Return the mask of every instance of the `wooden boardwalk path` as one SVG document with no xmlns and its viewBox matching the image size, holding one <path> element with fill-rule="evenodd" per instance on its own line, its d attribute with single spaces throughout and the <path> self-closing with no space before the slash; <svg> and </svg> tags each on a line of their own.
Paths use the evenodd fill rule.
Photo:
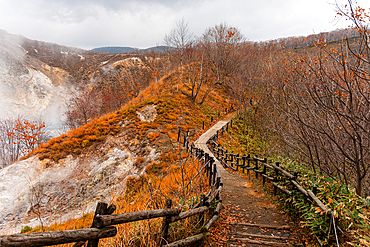
<svg viewBox="0 0 370 247">
<path fill-rule="evenodd" d="M 223 203 L 223 207 L 224 223 L 223 227 L 227 229 L 223 234 L 217 234 L 213 238 L 217 239 L 216 243 L 213 243 L 214 246 L 248 246 L 252 247 L 263 246 L 296 246 L 298 240 L 297 235 L 293 229 L 293 225 L 288 218 L 281 213 L 269 200 L 263 192 L 253 182 L 247 175 L 225 169 L 209 149 L 206 143 L 215 133 L 230 121 L 231 117 L 223 121 L 218 122 L 194 142 L 195 146 L 207 153 L 216 160 L 216 164 L 221 174 L 223 185 L 222 197 Z"/>
</svg>

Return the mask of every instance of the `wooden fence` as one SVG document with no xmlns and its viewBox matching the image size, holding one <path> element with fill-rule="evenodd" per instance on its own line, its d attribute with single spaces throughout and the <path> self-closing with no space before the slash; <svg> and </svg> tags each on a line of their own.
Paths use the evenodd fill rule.
<svg viewBox="0 0 370 247">
<path fill-rule="evenodd" d="M 273 186 L 275 196 L 277 193 L 277 189 L 291 197 L 292 191 L 278 184 L 279 181 L 289 182 L 292 186 L 295 189 L 307 198 L 311 202 L 316 204 L 324 213 L 324 215 L 329 215 L 329 228 L 327 236 L 329 238 L 332 230 L 336 241 L 337 246 L 340 247 L 333 212 L 316 196 L 317 188 L 315 187 L 311 190 L 303 188 L 297 181 L 298 173 L 292 174 L 280 167 L 280 163 L 270 164 L 267 163 L 267 158 L 262 159 L 257 157 L 252 157 L 249 155 L 243 155 L 235 154 L 224 149 L 221 145 L 216 142 L 219 137 L 223 132 L 227 131 L 229 127 L 232 127 L 232 121 L 221 129 L 211 138 L 210 138 L 208 143 L 210 146 L 212 151 L 224 167 L 237 171 L 240 169 L 243 173 L 251 171 L 255 173 L 256 178 L 261 177 L 264 185 L 268 180 Z M 318 242 L 322 245 L 320 240 L 317 238 Z M 273 171 L 268 173 L 268 170 Z"/>
<path fill-rule="evenodd" d="M 168 244 L 167 240 L 169 224 L 193 216 L 197 216 L 204 228 L 208 231 L 213 224 L 217 219 L 220 211 L 222 202 L 220 197 L 222 188 L 222 184 L 221 177 L 214 160 L 206 153 L 189 142 L 189 138 L 195 134 L 195 129 L 185 132 L 183 145 L 189 150 L 191 155 L 193 155 L 202 162 L 203 166 L 198 172 L 196 176 L 203 172 L 207 173 L 209 185 L 212 187 L 206 195 L 199 195 L 200 200 L 192 209 L 182 212 L 180 208 L 172 208 L 172 201 L 168 198 L 165 203 L 165 208 L 161 209 L 135 212 L 120 214 L 113 214 L 116 208 L 113 204 L 108 207 L 107 203 L 98 202 L 91 228 L 85 229 L 45 232 L 0 236 L 0 246 L 46 246 L 70 243 L 76 243 L 72 246 L 77 247 L 87 244 L 90 247 L 97 247 L 99 243 L 99 239 L 113 237 L 117 234 L 117 229 L 114 225 L 143 220 L 158 218 L 163 218 L 161 230 L 157 243 L 158 246 L 168 246 L 172 247 L 179 246 L 183 246 L 197 242 L 203 239 L 208 233 L 206 232 L 180 240 Z M 211 217 L 205 225 L 205 213 L 209 211 Z M 180 140 L 181 129 L 179 131 L 178 140 Z"/>
</svg>

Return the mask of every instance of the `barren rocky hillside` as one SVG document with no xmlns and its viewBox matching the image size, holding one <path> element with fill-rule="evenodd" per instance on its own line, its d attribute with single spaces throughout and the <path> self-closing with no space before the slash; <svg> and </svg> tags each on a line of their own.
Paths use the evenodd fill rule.
<svg viewBox="0 0 370 247">
<path fill-rule="evenodd" d="M 0 107 L 1 105 L 0 117 L 15 116 L 22 114 L 29 118 L 40 118 L 45 121 L 51 129 L 59 128 L 62 122 L 67 100 L 76 87 L 83 85 L 100 85 L 110 81 L 123 81 L 123 83 L 133 83 L 127 80 L 122 74 L 130 75 L 135 73 L 135 75 L 141 74 L 141 81 L 135 81 L 135 86 L 136 94 L 148 85 L 149 68 L 147 65 L 147 57 L 142 56 L 141 59 L 133 55 L 122 54 L 110 55 L 97 53 L 76 48 L 72 48 L 44 42 L 31 40 L 23 37 L 10 34 L 5 31 L 0 31 Z M 121 66 L 116 67 L 116 63 L 132 57 L 140 60 L 140 65 L 137 63 L 131 63 L 125 67 Z"/>
</svg>

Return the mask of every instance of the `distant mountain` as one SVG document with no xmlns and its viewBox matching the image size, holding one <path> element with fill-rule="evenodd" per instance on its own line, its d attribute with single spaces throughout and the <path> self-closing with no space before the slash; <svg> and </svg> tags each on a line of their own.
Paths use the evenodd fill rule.
<svg viewBox="0 0 370 247">
<path fill-rule="evenodd" d="M 100 48 L 95 48 L 90 51 L 92 51 L 105 53 L 112 54 L 116 54 L 132 52 L 132 51 L 139 50 L 138 48 L 126 47 L 98 47 Z"/>
<path fill-rule="evenodd" d="M 147 49 L 142 49 L 130 47 L 101 47 L 92 49 L 91 51 L 112 54 L 131 53 L 148 53 L 154 50 L 156 52 L 164 52 L 168 50 L 169 49 L 174 49 L 174 48 L 166 46 L 154 46 L 156 47 L 145 48 Z"/>
</svg>

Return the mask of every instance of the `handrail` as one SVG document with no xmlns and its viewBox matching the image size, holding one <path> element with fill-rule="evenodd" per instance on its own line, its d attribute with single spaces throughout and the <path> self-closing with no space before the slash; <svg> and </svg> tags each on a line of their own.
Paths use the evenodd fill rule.
<svg viewBox="0 0 370 247">
<path fill-rule="evenodd" d="M 296 173 L 293 175 L 280 167 L 278 162 L 275 164 L 267 164 L 267 158 L 263 159 L 256 157 L 244 156 L 240 157 L 232 153 L 227 153 L 220 144 L 217 143 L 213 137 L 211 144 L 212 151 L 217 153 L 220 160 L 224 167 L 233 169 L 234 170 L 238 170 L 238 167 L 245 169 L 252 170 L 256 173 L 256 177 L 261 173 L 263 180 L 264 185 L 266 177 L 271 183 L 274 187 L 274 195 L 276 195 L 277 188 L 289 196 L 291 195 L 291 191 L 276 183 L 277 179 L 277 175 L 280 173 L 289 179 L 290 183 L 302 194 L 313 201 L 325 214 L 331 214 L 330 221 L 334 222 L 329 224 L 333 227 L 337 246 L 340 247 L 335 224 L 335 219 L 331 210 L 327 208 L 325 204 L 319 200 L 319 198 L 310 190 L 306 190 L 296 181 L 297 177 Z M 238 157 L 237 161 L 241 158 L 250 161 L 254 161 L 256 166 L 254 167 L 249 166 L 241 165 L 237 162 L 233 162 L 233 158 L 229 159 L 228 160 L 227 156 Z M 275 171 L 275 177 L 269 177 L 266 173 L 266 169 L 271 169 L 269 170 Z M 258 163 L 264 167 L 262 171 L 258 169 Z M 217 137 L 221 134 L 219 133 L 214 137 Z M 236 168 L 235 168 L 231 165 L 236 165 Z M 231 166 L 226 163 L 230 162 Z M 225 131 L 224 128 L 220 130 Z M 330 234 L 330 228 L 329 231 Z"/>
<path fill-rule="evenodd" d="M 94 220 L 91 228 L 85 229 L 46 232 L 38 233 L 19 234 L 0 236 L 0 246 L 24 246 L 26 242 L 28 246 L 44 246 L 69 243 L 78 242 L 73 246 L 81 246 L 88 240 L 94 240 L 90 246 L 98 246 L 99 239 L 103 238 L 114 237 L 117 233 L 117 229 L 113 225 L 156 218 L 164 218 L 162 229 L 167 229 L 166 224 L 181 220 L 199 214 L 203 214 L 211 209 L 211 204 L 218 198 L 220 198 L 222 187 L 221 176 L 220 172 L 215 164 L 215 160 L 209 156 L 210 155 L 203 150 L 195 147 L 194 144 L 191 144 L 191 156 L 194 148 L 196 157 L 204 164 L 200 170 L 193 178 L 197 176 L 205 169 L 209 177 L 209 181 L 211 188 L 208 194 L 208 198 L 206 197 L 200 202 L 199 207 L 182 212 L 180 208 L 169 208 L 154 210 L 150 210 L 120 214 L 112 215 L 116 207 L 113 204 L 108 208 L 106 203 L 99 202 L 95 214 Z M 179 240 L 167 246 L 177 246 L 177 243 L 194 243 L 210 233 L 205 234 L 198 235 Z M 212 216 L 204 227 L 208 230 L 217 219 L 221 208 L 221 200 L 219 200 Z M 184 145 L 189 151 L 189 138 L 195 134 L 195 129 L 187 130 L 187 134 L 184 138 Z M 178 137 L 178 141 L 180 141 L 181 128 L 179 130 Z M 167 236 L 162 231 L 161 236 Z M 161 246 L 163 241 L 159 241 Z M 194 130 L 194 133 L 189 133 Z M 215 138 L 215 134 L 212 138 Z"/>
</svg>

